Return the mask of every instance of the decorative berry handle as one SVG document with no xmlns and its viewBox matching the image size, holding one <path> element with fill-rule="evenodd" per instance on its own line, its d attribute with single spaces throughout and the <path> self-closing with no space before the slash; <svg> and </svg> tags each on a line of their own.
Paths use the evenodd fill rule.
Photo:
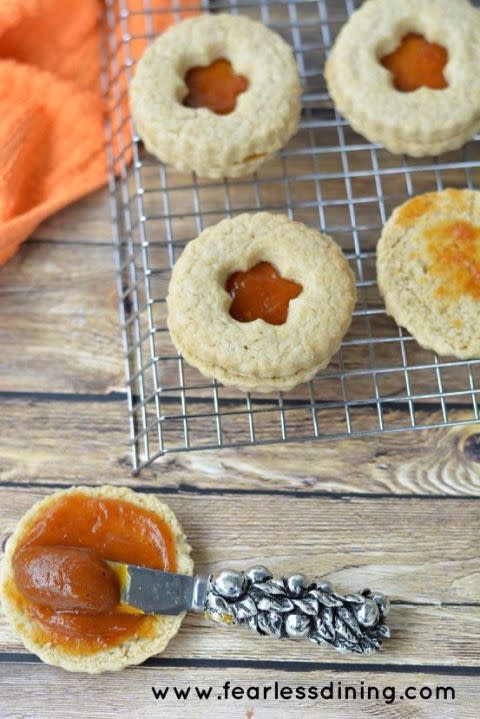
<svg viewBox="0 0 480 719">
<path fill-rule="evenodd" d="M 297 639 L 304 637 L 317 644 L 331 646 L 342 652 L 355 652 L 361 654 L 369 654 L 377 651 L 390 633 L 385 621 L 389 606 L 389 600 L 381 594 L 371 592 L 367 589 L 361 592 L 342 595 L 336 593 L 329 582 L 321 580 L 310 582 L 301 573 L 275 579 L 265 567 L 258 566 L 243 572 L 228 570 L 219 573 L 211 578 L 206 596 L 205 611 L 209 618 L 221 624 L 247 624 L 254 631 L 261 635 Z"/>
</svg>

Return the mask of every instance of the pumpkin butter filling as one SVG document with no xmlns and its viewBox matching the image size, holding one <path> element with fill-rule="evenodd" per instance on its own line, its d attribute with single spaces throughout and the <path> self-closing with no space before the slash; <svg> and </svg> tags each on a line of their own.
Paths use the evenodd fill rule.
<svg viewBox="0 0 480 719">
<path fill-rule="evenodd" d="M 299 296 L 303 290 L 302 286 L 294 281 L 283 278 L 272 264 L 265 262 L 260 262 L 248 270 L 235 272 L 227 278 L 226 290 L 233 299 L 229 311 L 232 318 L 243 323 L 250 322 L 260 319 L 272 325 L 283 325 L 287 320 L 290 301 Z"/>
<path fill-rule="evenodd" d="M 448 51 L 441 45 L 427 41 L 422 35 L 415 33 L 409 33 L 402 38 L 400 45 L 393 52 L 383 56 L 380 60 L 382 65 L 392 74 L 395 88 L 401 92 L 412 92 L 424 87 L 436 90 L 448 88 L 448 83 L 444 75 L 444 70 L 448 60 Z"/>
<path fill-rule="evenodd" d="M 34 639 L 40 643 L 51 642 L 72 654 L 82 656 L 118 646 L 130 638 L 151 638 L 155 636 L 155 617 L 134 612 L 120 602 L 120 590 L 117 576 L 105 560 L 130 563 L 168 571 L 176 571 L 174 538 L 168 525 L 154 513 L 123 500 L 96 497 L 75 493 L 61 499 L 49 508 L 41 518 L 37 520 L 16 550 L 13 559 L 14 579 L 6 589 L 11 598 L 34 622 Z"/>
<path fill-rule="evenodd" d="M 185 76 L 184 81 L 188 89 L 188 93 L 182 102 L 184 106 L 192 108 L 208 108 L 213 112 L 220 115 L 230 114 L 235 109 L 238 95 L 246 91 L 248 87 L 248 81 L 244 76 L 236 74 L 230 62 L 223 58 L 216 60 L 207 66 L 197 66 L 190 69 Z"/>
</svg>

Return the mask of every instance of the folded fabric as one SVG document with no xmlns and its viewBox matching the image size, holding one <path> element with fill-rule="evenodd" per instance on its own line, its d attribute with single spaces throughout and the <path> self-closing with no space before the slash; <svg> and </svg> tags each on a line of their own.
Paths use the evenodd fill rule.
<svg viewBox="0 0 480 719">
<path fill-rule="evenodd" d="M 104 139 L 104 120 L 110 109 L 101 92 L 100 67 L 101 20 L 105 10 L 101 0 L 0 0 L 0 265 L 7 261 L 43 219 L 69 203 L 103 185 L 107 178 Z M 145 13 L 145 0 L 123 0 L 122 24 L 117 3 L 109 11 L 118 24 L 115 40 L 118 46 L 117 59 L 122 63 L 122 38 L 128 33 L 135 38 L 131 48 L 134 61 L 142 51 L 148 34 L 159 32 L 173 21 L 172 0 L 163 0 L 151 17 Z M 124 91 L 122 113 L 125 118 L 128 112 L 126 95 Z M 118 129 L 118 113 L 111 112 L 113 127 Z"/>
</svg>

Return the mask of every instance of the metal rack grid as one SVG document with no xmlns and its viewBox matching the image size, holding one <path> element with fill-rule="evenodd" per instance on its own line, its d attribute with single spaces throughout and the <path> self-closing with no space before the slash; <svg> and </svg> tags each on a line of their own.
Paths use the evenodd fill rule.
<svg viewBox="0 0 480 719">
<path fill-rule="evenodd" d="M 431 160 L 396 157 L 356 134 L 335 111 L 325 89 L 322 67 L 337 32 L 362 0 L 218 0 L 208 6 L 173 0 L 168 8 L 154 0 L 144 0 L 143 9 L 131 11 L 126 0 L 106 0 L 108 30 L 104 85 L 115 114 L 109 129 L 110 186 L 121 323 L 125 353 L 131 444 L 135 471 L 169 452 L 351 436 L 479 422 L 480 360 L 468 362 L 438 356 L 421 348 L 385 314 L 375 280 L 375 246 L 382 226 L 394 207 L 415 194 L 451 186 L 472 188 L 480 181 L 480 136 L 459 151 Z M 166 297 L 170 270 L 186 243 L 204 228 L 226 217 L 260 209 L 277 211 L 326 231 L 341 245 L 357 277 L 358 298 L 351 328 L 331 365 L 311 382 L 289 393 L 273 395 L 244 394 L 205 379 L 179 356 L 170 340 L 166 324 Z M 129 117 L 125 90 L 142 46 L 153 38 L 156 24 L 168 11 L 178 20 L 188 12 L 204 11 L 241 13 L 260 20 L 281 34 L 294 48 L 304 85 L 302 121 L 298 133 L 276 159 L 267 162 L 254 177 L 227 181 L 208 181 L 174 171 L 146 153 Z"/>
</svg>

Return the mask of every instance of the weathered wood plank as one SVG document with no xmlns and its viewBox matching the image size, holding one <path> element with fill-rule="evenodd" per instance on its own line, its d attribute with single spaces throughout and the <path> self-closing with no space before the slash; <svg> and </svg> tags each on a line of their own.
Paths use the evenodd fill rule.
<svg viewBox="0 0 480 719">
<path fill-rule="evenodd" d="M 236 490 L 379 494 L 480 495 L 480 439 L 477 426 L 382 435 L 359 440 L 319 441 L 216 451 L 192 452 L 167 456 L 158 461 L 154 467 L 143 470 L 140 478 L 132 478 L 128 443 L 126 402 L 119 400 L 64 402 L 64 400 L 16 399 L 2 400 L 3 410 L 0 414 L 0 481 L 24 484 L 41 482 L 45 484 L 96 483 L 106 480 L 135 486 L 139 483 L 171 490 L 232 489 Z M 427 421 L 440 418 L 425 411 L 422 416 Z M 405 421 L 405 413 L 398 412 L 395 419 Z M 453 418 L 462 419 L 462 413 L 455 412 Z"/>
<path fill-rule="evenodd" d="M 480 700 L 478 677 L 424 673 L 420 670 L 414 674 L 363 671 L 354 674 L 339 670 L 317 671 L 313 673 L 247 668 L 223 669 L 189 668 L 187 678 L 184 671 L 168 666 L 157 667 L 145 666 L 120 673 L 93 677 L 84 675 L 72 676 L 61 670 L 49 667 L 11 663 L 2 665 L 0 676 L 2 719 L 64 719 L 67 705 L 69 719 L 115 719 L 119 717 L 142 719 L 149 716 L 169 716 L 179 719 L 203 718 L 214 719 L 277 719 L 279 715 L 287 719 L 302 719 L 306 716 L 321 716 L 327 719 L 356 719 L 360 717 L 390 717 L 394 719 L 472 719 L 474 708 Z M 301 687 L 318 690 L 318 699 L 274 699 L 275 683 L 278 691 L 290 687 L 294 698 Z M 361 684 L 375 696 L 371 687 L 378 688 L 378 699 L 353 699 L 352 687 L 360 697 Z M 243 698 L 224 698 L 224 685 L 229 680 L 230 688 L 241 687 L 244 691 Z M 401 700 L 407 689 L 410 694 L 415 687 L 417 696 L 431 690 L 431 699 Z M 195 687 L 208 691 L 209 687 L 213 688 L 210 700 L 195 697 Z M 173 689 L 185 690 L 191 686 L 188 699 L 177 700 Z M 155 700 L 151 687 L 163 691 L 168 687 L 166 699 Z M 445 699 L 442 688 L 452 687 L 456 697 Z M 257 697 L 257 686 L 262 697 L 266 687 L 270 687 L 266 701 L 248 697 Z M 347 686 L 349 699 L 337 699 L 339 687 L 343 698 Z M 19 673 L 25 690 L 21 694 L 18 689 Z M 327 699 L 330 691 L 334 693 L 333 699 Z M 437 693 L 442 699 L 435 700 Z"/>
<path fill-rule="evenodd" d="M 391 622 L 393 637 L 380 657 L 383 663 L 480 665 L 480 607 L 478 603 L 480 564 L 477 550 L 480 518 L 477 501 L 459 500 L 378 499 L 374 503 L 366 499 L 287 498 L 280 496 L 239 496 L 218 495 L 198 496 L 193 499 L 165 494 L 165 498 L 177 514 L 194 549 L 193 554 L 197 571 L 216 570 L 227 565 L 240 568 L 264 562 L 278 575 L 297 569 L 309 575 L 327 578 L 342 591 L 369 586 L 387 594 L 399 604 L 392 609 Z M 186 658 L 206 656 L 217 659 L 232 657 L 291 660 L 351 662 L 353 658 L 320 651 L 314 645 L 291 642 L 280 645 L 274 640 L 259 641 L 257 637 L 239 629 L 221 630 L 199 618 L 191 618 L 179 637 L 171 645 L 166 656 Z M 7 536 L 23 512 L 36 500 L 45 495 L 47 489 L 26 487 L 23 491 L 5 488 L 0 489 L 0 536 Z M 19 651 L 19 644 L 2 622 L 0 626 L 0 648 L 4 651 Z M 365 660 L 375 663 L 375 656 Z"/>
<path fill-rule="evenodd" d="M 478 600 L 480 560 L 477 549 L 480 523 L 479 504 L 474 500 L 443 499 L 425 501 L 414 498 L 398 500 L 387 498 L 371 501 L 361 498 L 329 499 L 325 498 L 269 496 L 214 494 L 192 498 L 165 493 L 165 498 L 179 516 L 194 550 L 194 558 L 199 570 L 230 564 L 235 567 L 268 562 L 273 572 L 282 573 L 296 568 L 312 576 L 324 576 L 342 589 L 358 590 L 363 583 L 402 601 L 438 604 L 442 602 L 474 602 Z M 0 537 L 9 533 L 25 510 L 49 492 L 46 488 L 25 487 L 21 492 L 11 488 L 0 488 Z M 114 482 L 115 478 L 102 475 L 98 482 Z"/>
<path fill-rule="evenodd" d="M 80 244 L 106 244 L 111 246 L 112 240 L 112 230 L 108 190 L 104 188 L 87 196 L 65 208 L 43 222 L 32 234 L 32 239 L 53 242 Z"/>
<path fill-rule="evenodd" d="M 449 665 L 461 667 L 476 666 L 480 668 L 479 654 L 480 608 L 460 606 L 451 607 L 409 606 L 393 606 L 389 620 L 392 630 L 392 638 L 386 643 L 382 652 L 375 655 L 361 658 L 360 662 L 366 666 L 380 663 L 386 666 L 398 664 L 402 666 L 426 664 L 439 667 Z M 180 661 L 185 665 L 207 658 L 228 663 L 233 660 L 252 661 L 264 660 L 277 663 L 298 661 L 312 668 L 335 662 L 343 665 L 359 662 L 358 656 L 341 655 L 331 649 L 318 647 L 309 642 L 291 642 L 257 637 L 245 628 L 220 628 L 201 618 L 190 616 L 185 620 L 181 630 L 162 655 L 166 660 Z M 13 635 L 4 617 L 0 614 L 0 677 L 2 654 L 10 652 L 28 655 L 19 639 Z"/>
<path fill-rule="evenodd" d="M 99 393 L 107 392 L 124 385 L 124 368 L 121 355 L 116 292 L 111 248 L 28 242 L 8 264 L 0 269 L 0 390 Z"/>
</svg>

